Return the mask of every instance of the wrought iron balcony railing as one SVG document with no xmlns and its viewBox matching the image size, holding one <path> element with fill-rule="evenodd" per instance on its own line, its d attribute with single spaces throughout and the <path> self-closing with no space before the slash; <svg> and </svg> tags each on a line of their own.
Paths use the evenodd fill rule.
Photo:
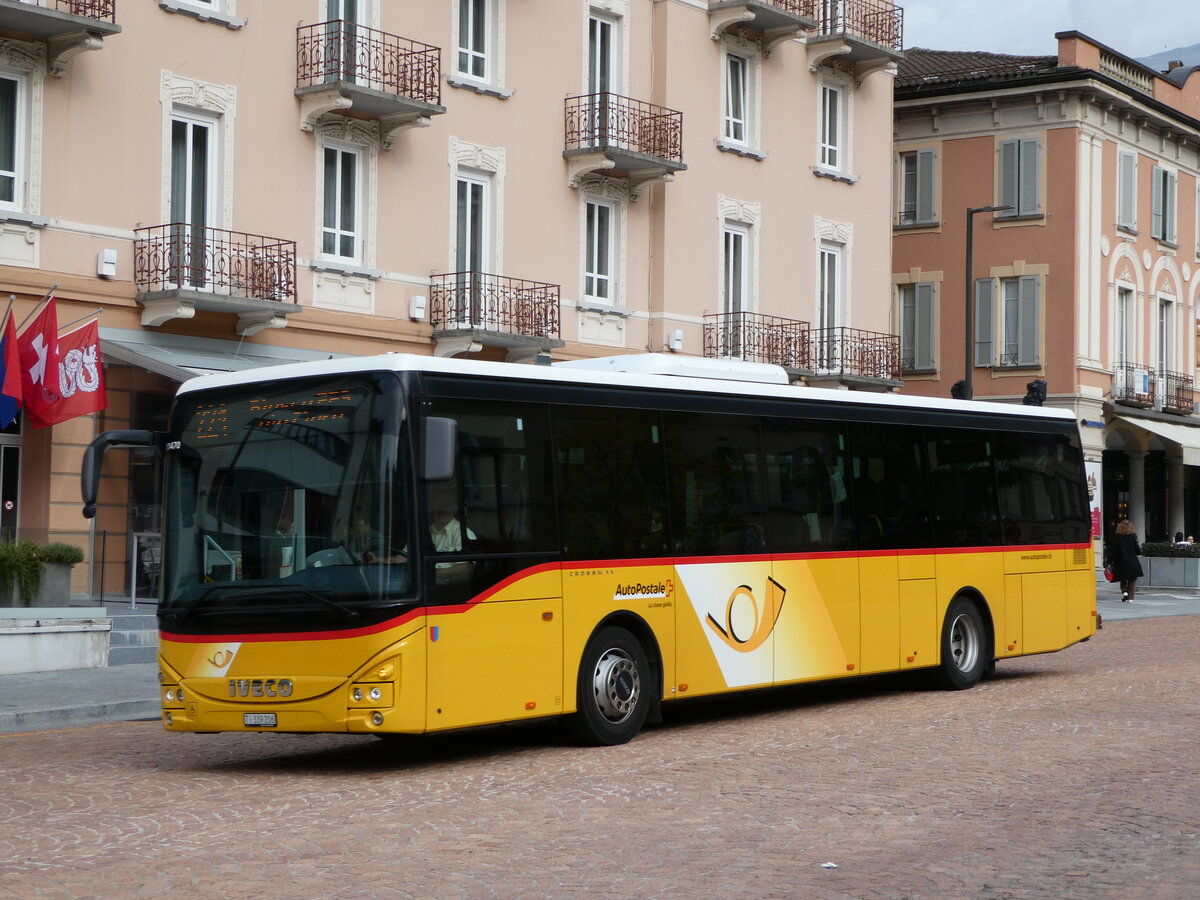
<svg viewBox="0 0 1200 900">
<path fill-rule="evenodd" d="M 139 293 L 151 294 L 168 291 L 193 291 L 263 300 L 296 303 L 296 245 L 294 241 L 181 223 L 174 223 L 135 230 L 134 259 L 134 281 Z"/>
<path fill-rule="evenodd" d="M 748 312 L 732 312 L 706 315 L 704 326 L 704 356 L 708 358 L 732 358 L 747 361 L 768 363 L 794 369 L 810 369 L 810 325 L 806 322 Z"/>
<path fill-rule="evenodd" d="M 1124 405 L 1158 409 L 1190 415 L 1194 410 L 1195 397 L 1193 377 L 1181 373 L 1157 370 L 1144 364 L 1122 363 L 1114 366 L 1114 376 L 1111 391 L 1114 402 Z"/>
<path fill-rule="evenodd" d="M 1194 382 L 1192 377 L 1181 373 L 1167 371 L 1160 373 L 1158 377 L 1162 396 L 1162 409 L 1166 411 L 1191 415 L 1194 411 L 1195 405 Z"/>
<path fill-rule="evenodd" d="M 810 354 L 811 368 L 821 374 L 895 380 L 900 379 L 900 352 L 899 337 L 891 334 L 872 332 L 842 326 L 811 330 Z"/>
<path fill-rule="evenodd" d="M 560 330 L 560 286 L 504 276 L 473 271 L 433 275 L 431 289 L 431 325 L 436 332 L 468 329 L 534 337 L 558 338 Z"/>
<path fill-rule="evenodd" d="M 620 95 L 605 92 L 568 98 L 565 107 L 566 151 L 617 149 L 682 165 L 682 113 L 677 111 Z"/>
<path fill-rule="evenodd" d="M 888 0 L 818 0 L 817 5 L 818 33 L 822 36 L 842 35 L 859 38 L 896 51 L 902 50 L 903 11 Z"/>
<path fill-rule="evenodd" d="M 82 17 L 111 23 L 115 23 L 115 16 L 116 0 L 40 0 L 37 4 L 63 12 Z"/>
<path fill-rule="evenodd" d="M 342 20 L 335 20 L 297 28 L 297 88 L 306 88 L 339 82 L 350 83 L 392 95 L 431 104 L 440 104 L 441 69 L 439 48 Z"/>
</svg>

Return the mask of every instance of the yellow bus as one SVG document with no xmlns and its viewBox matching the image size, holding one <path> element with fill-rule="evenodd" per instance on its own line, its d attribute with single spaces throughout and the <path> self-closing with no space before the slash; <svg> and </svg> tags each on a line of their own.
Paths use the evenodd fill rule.
<svg viewBox="0 0 1200 900">
<path fill-rule="evenodd" d="M 155 446 L 165 455 L 163 567 L 158 608 L 163 722 L 167 730 L 416 734 L 562 716 L 585 743 L 628 742 L 672 700 L 804 682 L 925 668 L 946 689 L 969 689 L 1001 659 L 1057 650 L 1092 636 L 1097 625 L 1093 557 L 1080 441 L 1073 417 L 1064 410 L 795 387 L 776 366 L 644 354 L 541 366 L 385 355 L 204 376 L 181 385 L 166 432 L 105 432 L 88 449 L 83 472 L 85 515 L 94 513 L 100 461 L 108 447 Z"/>
</svg>

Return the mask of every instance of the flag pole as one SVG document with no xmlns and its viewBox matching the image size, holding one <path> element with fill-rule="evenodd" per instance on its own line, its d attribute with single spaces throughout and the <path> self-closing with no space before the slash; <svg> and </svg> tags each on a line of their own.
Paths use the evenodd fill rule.
<svg viewBox="0 0 1200 900">
<path fill-rule="evenodd" d="M 60 332 L 68 328 L 94 316 L 98 316 L 103 313 L 104 309 L 102 308 L 97 308 L 97 309 L 65 325 L 59 326 L 58 331 Z"/>
<path fill-rule="evenodd" d="M 26 317 L 17 329 L 19 332 L 25 325 L 40 309 L 46 302 L 52 298 L 55 291 L 59 286 L 59 283 L 55 282 L 35 307 Z"/>
</svg>

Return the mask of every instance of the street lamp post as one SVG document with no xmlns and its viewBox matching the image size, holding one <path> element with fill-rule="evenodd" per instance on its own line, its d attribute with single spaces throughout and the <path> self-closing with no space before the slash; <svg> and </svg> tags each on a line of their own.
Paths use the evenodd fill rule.
<svg viewBox="0 0 1200 900">
<path fill-rule="evenodd" d="M 965 301 L 965 341 L 964 345 L 965 369 L 962 397 L 968 400 L 973 399 L 972 373 L 973 367 L 974 321 L 973 258 L 973 226 L 974 216 L 979 213 L 1009 210 L 1014 207 L 1007 205 L 967 208 L 966 230 Z"/>
</svg>

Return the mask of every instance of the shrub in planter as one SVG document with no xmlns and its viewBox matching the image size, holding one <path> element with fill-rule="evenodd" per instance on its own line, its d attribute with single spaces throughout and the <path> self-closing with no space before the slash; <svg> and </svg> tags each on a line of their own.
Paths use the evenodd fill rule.
<svg viewBox="0 0 1200 900">
<path fill-rule="evenodd" d="M 43 546 L 27 540 L 16 542 L 8 541 L 0 542 L 0 605 L 5 605 L 10 597 L 20 604 L 29 605 L 33 602 L 41 586 L 45 564 L 70 567 L 83 561 L 84 555 L 82 550 L 75 546 L 63 543 L 53 543 Z"/>
<path fill-rule="evenodd" d="M 1146 542 L 1141 545 L 1141 556 L 1148 557 L 1193 558 L 1200 558 L 1200 544 L 1178 545 L 1172 542 Z"/>
</svg>

